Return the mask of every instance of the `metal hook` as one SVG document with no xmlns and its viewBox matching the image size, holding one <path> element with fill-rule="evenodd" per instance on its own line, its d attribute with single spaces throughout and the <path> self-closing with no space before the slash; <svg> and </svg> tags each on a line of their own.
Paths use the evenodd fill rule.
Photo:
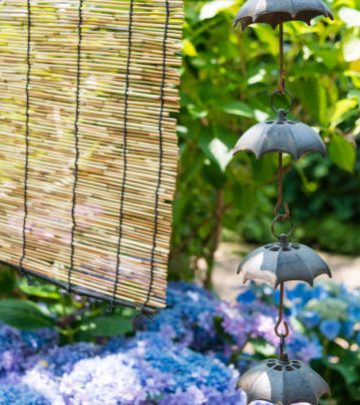
<svg viewBox="0 0 360 405">
<path fill-rule="evenodd" d="M 281 239 L 281 237 L 283 234 L 284 233 L 278 234 L 277 235 L 276 231 L 275 227 L 278 222 L 283 222 L 287 220 L 290 224 L 290 228 L 288 232 L 285 234 L 286 238 L 288 238 L 292 235 L 294 228 L 293 220 L 285 214 L 286 215 L 279 215 L 273 219 L 271 226 L 271 231 L 274 236 L 278 239 Z"/>
<path fill-rule="evenodd" d="M 278 322 L 277 321 L 274 331 L 275 329 L 275 333 L 280 339 L 285 338 L 289 336 L 290 332 L 288 324 L 285 320 L 281 319 L 279 319 Z M 285 332 L 281 332 L 280 330 L 280 326 L 282 326 L 284 331 Z"/>
<path fill-rule="evenodd" d="M 281 108 L 277 108 L 275 104 L 275 100 L 276 96 L 281 96 L 285 95 L 289 97 L 289 105 L 287 109 L 284 109 L 287 115 L 293 108 L 295 103 L 295 99 L 291 92 L 286 89 L 282 90 L 276 89 L 272 94 L 270 101 L 272 110 L 276 113 L 278 113 Z"/>
<path fill-rule="evenodd" d="M 275 333 L 281 340 L 281 341 L 286 339 L 285 338 L 289 336 L 290 332 L 288 324 L 284 319 L 283 321 L 283 316 L 284 296 L 284 283 L 280 283 L 280 295 L 279 312 L 279 317 L 274 329 Z M 284 332 L 280 332 L 280 326 L 282 326 L 284 330 Z"/>
</svg>

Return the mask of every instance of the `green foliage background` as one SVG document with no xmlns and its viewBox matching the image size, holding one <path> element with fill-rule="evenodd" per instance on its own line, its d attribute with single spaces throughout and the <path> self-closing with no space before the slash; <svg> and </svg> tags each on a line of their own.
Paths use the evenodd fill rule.
<svg viewBox="0 0 360 405">
<path fill-rule="evenodd" d="M 182 70 L 181 103 L 178 132 L 180 140 L 180 170 L 174 212 L 174 225 L 171 267 L 172 278 L 191 278 L 202 257 L 212 269 L 214 253 L 222 235 L 225 239 L 235 241 L 241 240 L 258 243 L 271 241 L 270 229 L 276 197 L 276 154 L 270 155 L 259 161 L 244 152 L 233 161 L 231 150 L 241 134 L 251 126 L 272 116 L 269 99 L 278 81 L 278 32 L 265 24 L 254 25 L 242 32 L 233 28 L 233 20 L 242 2 L 237 0 L 186 1 L 186 20 L 184 36 L 184 62 Z M 356 139 L 360 132 L 360 0 L 338 0 L 329 4 L 337 19 L 333 22 L 318 17 L 310 27 L 300 21 L 285 24 L 287 87 L 296 96 L 296 105 L 290 117 L 317 128 L 327 144 L 329 155 L 326 159 L 311 154 L 294 163 L 289 157 L 286 161 L 285 193 L 296 227 L 295 238 L 327 250 L 348 254 L 360 254 L 360 158 L 356 148 Z"/>
</svg>

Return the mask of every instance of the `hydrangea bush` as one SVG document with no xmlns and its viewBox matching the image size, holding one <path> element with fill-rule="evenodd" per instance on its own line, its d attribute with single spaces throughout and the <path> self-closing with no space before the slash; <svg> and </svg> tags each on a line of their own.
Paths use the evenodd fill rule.
<svg viewBox="0 0 360 405">
<path fill-rule="evenodd" d="M 246 403 L 245 393 L 235 388 L 239 375 L 255 362 L 276 353 L 278 342 L 273 332 L 277 313 L 272 290 L 266 287 L 251 287 L 243 290 L 234 303 L 219 300 L 215 295 L 197 286 L 184 283 L 171 284 L 168 297 L 169 308 L 150 319 L 137 320 L 132 336 L 114 338 L 100 344 L 80 342 L 59 347 L 57 332 L 46 329 L 33 332 L 17 330 L 0 324 L 0 405 L 7 405 L 128 404 L 159 405 L 217 404 L 221 403 L 242 405 Z M 341 367 L 335 358 L 344 351 L 354 358 L 358 353 L 360 312 L 360 291 L 349 292 L 344 287 L 332 284 L 318 285 L 313 290 L 302 284 L 287 292 L 286 311 L 291 333 L 287 348 L 290 357 L 321 365 L 320 359 L 324 359 L 328 369 L 339 371 Z M 350 390 L 355 398 L 357 389 L 350 384 Z"/>
</svg>

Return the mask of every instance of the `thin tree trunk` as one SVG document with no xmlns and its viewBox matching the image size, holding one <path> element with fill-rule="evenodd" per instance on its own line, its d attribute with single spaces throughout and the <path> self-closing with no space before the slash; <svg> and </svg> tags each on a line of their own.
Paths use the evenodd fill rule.
<svg viewBox="0 0 360 405">
<path fill-rule="evenodd" d="M 209 254 L 207 260 L 208 266 L 208 270 L 204 282 L 204 286 L 209 289 L 213 288 L 212 287 L 212 275 L 214 266 L 215 258 L 215 254 L 218 248 L 221 241 L 222 229 L 222 219 L 224 211 L 224 191 L 224 189 L 217 190 L 216 196 L 216 200 L 214 214 L 214 226 L 212 232 L 210 236 L 210 245 Z"/>
</svg>

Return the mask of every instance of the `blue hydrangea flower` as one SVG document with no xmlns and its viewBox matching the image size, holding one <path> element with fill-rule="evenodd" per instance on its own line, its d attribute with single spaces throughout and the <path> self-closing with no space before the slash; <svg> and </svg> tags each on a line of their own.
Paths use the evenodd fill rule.
<svg viewBox="0 0 360 405">
<path fill-rule="evenodd" d="M 32 353 L 40 351 L 45 351 L 45 350 L 58 344 L 59 339 L 59 335 L 54 329 L 46 328 L 47 329 L 42 329 L 35 331 L 31 331 L 25 330 L 20 332 L 22 341 L 24 345 L 27 349 L 28 353 Z"/>
<path fill-rule="evenodd" d="M 38 392 L 33 390 L 25 385 L 18 385 L 14 386 L 10 385 L 0 385 L 0 404 L 3 405 L 51 405 L 49 401 Z"/>
<path fill-rule="evenodd" d="M 355 323 L 352 321 L 344 321 L 342 325 L 343 329 L 343 333 L 345 338 L 347 339 L 351 339 L 354 336 L 355 330 L 354 331 Z"/>
<path fill-rule="evenodd" d="M 323 353 L 323 348 L 320 343 L 318 339 L 314 337 L 313 338 L 309 338 L 298 333 L 293 333 L 290 337 L 287 346 L 287 351 L 289 355 L 292 359 L 297 359 L 301 360 L 306 363 L 308 363 L 312 360 L 321 358 Z"/>
<path fill-rule="evenodd" d="M 329 340 L 334 340 L 339 334 L 341 329 L 341 325 L 339 321 L 335 320 L 325 320 L 321 322 L 320 326 L 320 330 L 323 335 Z"/>
<path fill-rule="evenodd" d="M 101 351 L 100 347 L 91 343 L 78 343 L 62 347 L 55 347 L 45 354 L 46 355 L 41 354 L 30 359 L 29 363 L 34 365 L 40 365 L 55 374 L 53 375 L 59 376 L 70 372 L 75 364 L 81 360 L 96 356 Z"/>
<path fill-rule="evenodd" d="M 320 316 L 317 312 L 313 311 L 305 311 L 301 313 L 301 320 L 306 327 L 310 329 L 314 328 L 314 327 L 318 326 L 321 320 Z"/>
<path fill-rule="evenodd" d="M 132 344 L 125 347 L 118 353 L 79 361 L 70 373 L 63 376 L 60 383 L 60 390 L 70 402 L 79 403 L 80 399 L 87 403 L 106 403 L 139 404 L 145 401 L 157 399 L 162 403 L 171 403 L 176 400 L 180 401 L 185 398 L 189 398 L 190 392 L 201 403 L 209 403 L 207 390 L 221 402 L 230 393 L 239 399 L 239 394 L 236 389 L 237 373 L 217 360 L 178 346 L 167 341 L 162 346 L 163 338 L 158 332 L 147 332 L 132 339 Z"/>
<path fill-rule="evenodd" d="M 23 371 L 28 365 L 27 360 L 30 356 L 35 354 L 40 351 L 45 351 L 58 343 L 58 335 L 56 331 L 49 329 L 43 329 L 36 331 L 21 331 L 0 323 L 0 376 L 4 376 L 4 373 Z"/>
<path fill-rule="evenodd" d="M 253 289 L 248 289 L 238 295 L 237 298 L 237 302 L 241 303 L 250 304 L 256 301 L 257 297 Z"/>
</svg>

